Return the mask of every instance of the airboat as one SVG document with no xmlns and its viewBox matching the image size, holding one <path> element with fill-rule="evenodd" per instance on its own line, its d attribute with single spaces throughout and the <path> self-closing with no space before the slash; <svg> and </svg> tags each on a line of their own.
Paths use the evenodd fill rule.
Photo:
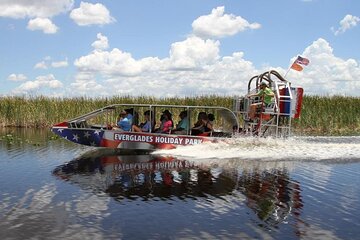
<svg viewBox="0 0 360 240">
<path fill-rule="evenodd" d="M 174 105 L 142 104 L 117 104 L 109 105 L 75 118 L 53 125 L 52 132 L 65 139 L 75 143 L 89 146 L 133 150 L 152 151 L 158 149 L 171 149 L 181 146 L 186 146 L 212 142 L 225 141 L 230 138 L 254 136 L 259 137 L 272 137 L 277 138 L 290 136 L 292 120 L 300 117 L 303 93 L 303 87 L 291 87 L 291 82 L 282 77 L 277 71 L 271 70 L 251 78 L 248 83 L 247 95 L 234 98 L 232 109 L 220 106 L 196 106 Z M 150 112 L 152 124 L 147 132 L 125 131 L 116 126 L 118 115 L 125 109 L 131 109 L 134 117 L 132 124 L 137 124 L 145 118 L 145 112 Z M 161 116 L 166 111 L 172 113 L 173 119 L 175 125 L 181 112 L 185 112 L 187 117 L 187 127 L 180 133 L 171 129 L 165 132 L 156 131 L 161 122 Z M 275 93 L 271 105 L 260 104 L 261 107 L 257 110 L 255 119 L 249 122 L 249 109 L 252 104 L 264 102 L 261 97 L 251 98 L 247 96 L 258 91 L 262 81 Z M 192 128 L 200 113 L 212 114 L 214 117 L 211 131 L 198 133 Z"/>
</svg>

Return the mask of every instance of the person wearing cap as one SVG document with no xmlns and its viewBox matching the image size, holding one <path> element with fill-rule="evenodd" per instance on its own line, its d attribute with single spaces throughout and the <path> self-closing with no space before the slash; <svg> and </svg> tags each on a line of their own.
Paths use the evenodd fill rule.
<svg viewBox="0 0 360 240">
<path fill-rule="evenodd" d="M 131 129 L 131 124 L 132 126 L 131 119 L 128 118 L 128 113 L 124 110 L 120 112 L 117 123 L 117 128 L 118 126 L 121 130 L 126 131 L 130 131 Z"/>
<path fill-rule="evenodd" d="M 125 109 L 126 114 L 126 118 L 129 120 L 130 124 L 130 127 L 133 123 L 134 117 L 133 118 L 134 114 L 134 109 L 132 108 L 128 108 L 130 109 Z"/>
<path fill-rule="evenodd" d="M 250 105 L 250 107 L 249 116 L 250 120 L 254 120 L 256 113 L 257 108 L 263 105 L 263 103 L 265 107 L 269 105 L 273 102 L 274 93 L 268 86 L 265 82 L 261 82 L 260 85 L 260 89 L 257 93 L 248 95 L 248 97 L 252 97 L 256 96 L 261 97 L 261 102 L 255 103 Z"/>
<path fill-rule="evenodd" d="M 130 109 L 125 109 L 121 111 L 118 117 L 117 116 L 116 127 L 114 128 L 119 128 L 124 131 L 131 131 L 133 123 L 134 123 L 133 118 L 134 109 L 132 108 L 128 108 Z"/>
</svg>

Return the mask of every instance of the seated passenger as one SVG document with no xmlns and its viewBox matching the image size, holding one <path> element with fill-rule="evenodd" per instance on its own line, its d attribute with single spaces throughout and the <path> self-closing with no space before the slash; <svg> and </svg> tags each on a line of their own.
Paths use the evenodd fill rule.
<svg viewBox="0 0 360 240">
<path fill-rule="evenodd" d="M 150 131 L 152 127 L 152 121 L 150 119 L 150 110 L 148 110 L 144 112 L 145 122 L 140 124 L 140 126 L 133 125 L 132 128 L 133 131 L 136 132 L 150 132 Z M 153 116 L 152 113 L 151 116 Z"/>
<path fill-rule="evenodd" d="M 181 119 L 176 126 L 176 128 L 171 131 L 171 133 L 176 134 L 187 134 L 188 124 L 189 122 L 187 116 L 187 111 L 181 111 L 179 115 L 180 119 Z"/>
<path fill-rule="evenodd" d="M 155 130 L 155 132 L 160 133 L 169 133 L 172 127 L 173 127 L 172 114 L 168 111 L 170 110 L 165 110 L 162 115 L 161 118 L 161 124 L 159 128 Z"/>
<path fill-rule="evenodd" d="M 215 118 L 214 114 L 210 113 L 206 116 L 208 116 L 208 119 L 211 125 L 212 125 L 213 127 Z"/>
<path fill-rule="evenodd" d="M 126 111 L 125 110 L 123 111 L 119 114 L 117 125 L 117 128 L 118 126 L 121 130 L 126 131 L 130 131 L 131 129 L 131 121 L 128 117 L 128 115 Z"/>
<path fill-rule="evenodd" d="M 197 121 L 192 129 L 192 135 L 208 135 L 213 131 L 213 127 L 209 120 L 207 115 L 206 112 L 200 112 L 198 115 L 198 121 Z"/>
<path fill-rule="evenodd" d="M 249 118 L 251 121 L 255 119 L 256 114 L 256 110 L 260 107 L 263 106 L 265 107 L 269 105 L 273 102 L 274 93 L 268 86 L 265 82 L 261 82 L 260 85 L 260 89 L 257 93 L 248 95 L 247 97 L 250 97 L 257 96 L 261 97 L 262 101 L 257 103 L 251 104 L 250 107 L 249 113 Z"/>
<path fill-rule="evenodd" d="M 134 124 L 134 119 L 135 121 L 134 116 L 134 109 L 132 108 L 128 108 L 130 109 L 125 109 L 126 114 L 126 118 L 130 121 L 130 125 Z"/>
</svg>

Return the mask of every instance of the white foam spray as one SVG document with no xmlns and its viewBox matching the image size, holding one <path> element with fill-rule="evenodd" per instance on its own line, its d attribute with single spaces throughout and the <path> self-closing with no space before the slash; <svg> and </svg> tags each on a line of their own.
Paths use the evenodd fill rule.
<svg viewBox="0 0 360 240">
<path fill-rule="evenodd" d="M 190 159 L 235 159 L 250 160 L 254 159 L 264 161 L 276 161 L 280 160 L 285 161 L 322 161 L 326 160 L 335 161 L 360 161 L 360 137 L 299 137 L 286 139 L 258 138 L 247 137 L 245 138 L 233 138 L 224 140 L 217 143 L 205 143 L 198 145 L 177 147 L 177 149 L 156 151 L 155 154 L 168 155 Z"/>
</svg>

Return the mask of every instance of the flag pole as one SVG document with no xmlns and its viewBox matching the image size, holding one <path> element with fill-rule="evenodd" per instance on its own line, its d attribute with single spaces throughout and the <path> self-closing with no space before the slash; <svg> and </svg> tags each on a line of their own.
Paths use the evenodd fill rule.
<svg viewBox="0 0 360 240">
<path fill-rule="evenodd" d="M 284 77 L 284 79 L 289 72 L 291 68 L 291 67 L 295 62 L 299 55 L 298 55 L 294 61 L 288 68 L 288 69 L 285 74 Z"/>
<path fill-rule="evenodd" d="M 284 79 L 290 70 L 291 68 L 291 66 L 290 66 L 284 76 Z"/>
<path fill-rule="evenodd" d="M 310 62 L 309 59 L 302 57 L 299 54 L 297 57 L 292 64 L 291 64 L 286 73 L 284 76 L 284 79 L 290 70 L 291 69 L 293 69 L 297 71 L 301 71 L 303 70 L 303 66 L 307 66 L 309 63 Z"/>
</svg>

